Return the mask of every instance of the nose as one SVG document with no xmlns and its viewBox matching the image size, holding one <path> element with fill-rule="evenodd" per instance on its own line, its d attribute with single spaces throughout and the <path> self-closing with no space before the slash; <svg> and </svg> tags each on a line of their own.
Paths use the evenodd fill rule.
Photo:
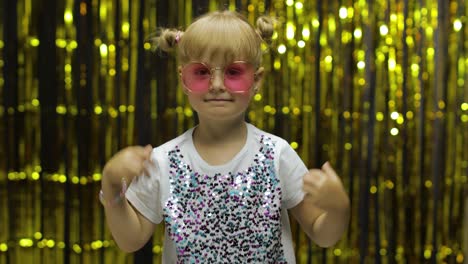
<svg viewBox="0 0 468 264">
<path fill-rule="evenodd" d="M 224 74 L 221 68 L 213 68 L 211 74 L 211 80 L 210 87 L 210 91 L 223 91 L 225 90 L 224 83 Z"/>
</svg>

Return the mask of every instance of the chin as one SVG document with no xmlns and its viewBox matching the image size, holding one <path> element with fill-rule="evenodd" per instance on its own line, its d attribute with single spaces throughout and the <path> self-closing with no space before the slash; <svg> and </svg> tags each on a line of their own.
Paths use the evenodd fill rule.
<svg viewBox="0 0 468 264">
<path fill-rule="evenodd" d="M 200 115 L 200 112 L 197 112 L 199 116 L 199 118 L 201 118 L 209 120 L 222 121 L 238 119 L 244 117 L 245 113 L 245 111 L 243 112 L 238 112 L 234 113 L 230 112 L 226 112 L 221 110 L 219 111 L 212 112 L 208 113 L 205 113 Z"/>
</svg>

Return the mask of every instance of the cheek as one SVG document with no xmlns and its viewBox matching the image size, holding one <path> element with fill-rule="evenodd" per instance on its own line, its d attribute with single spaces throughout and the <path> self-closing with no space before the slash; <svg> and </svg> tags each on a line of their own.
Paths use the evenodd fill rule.
<svg viewBox="0 0 468 264">
<path fill-rule="evenodd" d="M 250 103 L 253 97 L 253 94 L 249 94 L 251 93 L 243 95 L 239 95 L 236 97 L 236 101 L 241 104 L 244 105 L 248 106 Z"/>
<path fill-rule="evenodd" d="M 195 111 L 198 111 L 199 106 L 203 101 L 203 99 L 196 95 L 190 94 L 188 94 L 187 97 L 189 101 L 190 104 Z"/>
</svg>

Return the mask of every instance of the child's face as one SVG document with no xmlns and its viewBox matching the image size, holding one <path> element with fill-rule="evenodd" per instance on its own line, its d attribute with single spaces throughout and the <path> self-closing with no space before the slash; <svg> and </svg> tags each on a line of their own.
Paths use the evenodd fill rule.
<svg viewBox="0 0 468 264">
<path fill-rule="evenodd" d="M 179 67 L 179 73 L 186 93 L 193 108 L 198 114 L 200 118 L 217 119 L 224 119 L 237 118 L 244 114 L 249 104 L 252 97 L 256 92 L 260 83 L 263 73 L 263 67 L 257 68 L 251 64 L 241 60 L 227 61 L 221 56 L 205 56 L 202 60 L 189 63 Z"/>
</svg>

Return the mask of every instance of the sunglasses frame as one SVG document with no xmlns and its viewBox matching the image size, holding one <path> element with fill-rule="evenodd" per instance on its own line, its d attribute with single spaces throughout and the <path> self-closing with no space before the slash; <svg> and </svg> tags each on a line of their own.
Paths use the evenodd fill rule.
<svg viewBox="0 0 468 264">
<path fill-rule="evenodd" d="M 206 67 L 210 72 L 210 84 L 213 79 L 214 72 L 217 70 L 222 70 L 223 74 L 223 83 L 225 87 L 229 92 L 238 94 L 247 93 L 252 87 L 252 86 L 248 89 L 244 91 L 238 91 L 232 90 L 227 86 L 225 84 L 225 69 L 233 64 L 246 64 L 251 65 L 254 69 L 255 67 L 254 75 L 254 84 L 257 77 L 257 73 L 258 67 L 256 68 L 252 63 L 245 61 L 234 61 L 228 64 L 224 67 L 210 67 L 210 65 L 206 63 L 197 61 L 191 61 L 191 62 L 184 64 L 181 68 L 179 75 L 181 79 L 183 86 L 191 93 L 199 93 L 197 94 L 208 92 L 210 89 L 210 85 L 206 90 L 202 91 L 194 91 L 187 86 L 184 81 L 183 76 L 183 69 L 189 65 L 196 64 L 200 64 Z"/>
</svg>

